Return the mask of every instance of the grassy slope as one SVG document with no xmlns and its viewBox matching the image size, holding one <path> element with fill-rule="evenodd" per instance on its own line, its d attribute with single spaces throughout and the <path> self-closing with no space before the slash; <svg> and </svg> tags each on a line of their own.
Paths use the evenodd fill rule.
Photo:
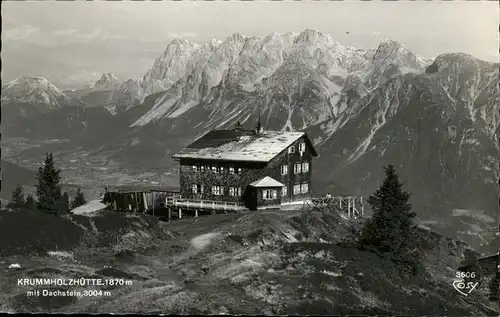
<svg viewBox="0 0 500 317">
<path fill-rule="evenodd" d="M 451 287 L 454 271 L 467 245 L 422 230 L 422 242 L 426 249 L 426 274 L 409 282 L 402 279 L 392 264 L 372 254 L 343 246 L 339 242 L 349 235 L 349 228 L 361 224 L 346 220 L 334 213 L 316 211 L 276 212 L 264 212 L 220 215 L 183 219 L 164 224 L 149 216 L 136 217 L 115 212 L 92 218 L 72 216 L 67 219 L 35 214 L 2 213 L 0 220 L 0 243 L 1 257 L 0 300 L 1 310 L 26 311 L 126 313 L 167 313 L 216 314 L 221 312 L 237 314 L 394 314 L 471 315 L 478 316 L 497 315 L 485 300 L 483 292 L 479 290 L 467 298 L 462 298 Z M 51 297 L 28 298 L 25 292 L 31 288 L 16 285 L 16 277 L 38 277 L 47 276 L 74 277 L 123 276 L 134 281 L 132 286 L 112 287 L 110 297 Z M 72 251 L 69 257 L 48 257 L 46 252 L 52 250 Z M 24 267 L 19 270 L 5 269 L 11 263 L 19 263 Z"/>
</svg>

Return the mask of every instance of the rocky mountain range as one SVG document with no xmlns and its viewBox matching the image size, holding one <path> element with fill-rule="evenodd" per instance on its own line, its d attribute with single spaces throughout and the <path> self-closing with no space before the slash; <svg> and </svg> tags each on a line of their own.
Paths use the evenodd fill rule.
<svg viewBox="0 0 500 317">
<path fill-rule="evenodd" d="M 234 34 L 222 41 L 214 40 L 202 45 L 183 40 L 173 40 L 142 78 L 121 81 L 111 74 L 104 74 L 93 86 L 74 91 L 62 91 L 49 84 L 29 84 L 46 82 L 44 78 L 19 79 L 4 86 L 2 92 L 2 110 L 7 122 L 16 117 L 15 124 L 2 125 L 3 135 L 36 138 L 70 138 L 69 147 L 85 147 L 119 162 L 128 168 L 176 170 L 170 155 L 197 137 L 211 129 L 232 127 L 238 120 L 251 129 L 259 114 L 265 128 L 271 130 L 306 130 L 321 154 L 314 166 L 314 190 L 318 192 L 346 193 L 368 195 L 377 187 L 382 175 L 382 165 L 393 163 L 414 197 L 413 202 L 419 213 L 450 213 L 455 209 L 477 209 L 493 215 L 497 203 L 495 181 L 500 175 L 498 167 L 499 148 L 494 136 L 498 130 L 500 95 L 498 88 L 498 64 L 485 62 L 463 53 L 444 53 L 433 59 L 420 58 L 395 41 L 385 41 L 376 48 L 365 50 L 343 46 L 326 34 L 313 30 L 306 30 L 300 33 L 273 34 L 260 38 Z M 28 114 L 26 109 L 46 109 Z"/>
</svg>

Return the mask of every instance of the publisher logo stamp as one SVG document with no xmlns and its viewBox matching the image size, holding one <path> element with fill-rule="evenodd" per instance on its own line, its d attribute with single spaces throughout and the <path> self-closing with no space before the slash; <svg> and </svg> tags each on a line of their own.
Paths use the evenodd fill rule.
<svg viewBox="0 0 500 317">
<path fill-rule="evenodd" d="M 464 281 L 460 280 L 455 280 L 453 283 L 453 287 L 461 294 L 464 296 L 468 296 L 478 285 L 479 284 L 478 282 L 472 283 L 474 282 L 469 282 L 465 283 Z"/>
<path fill-rule="evenodd" d="M 457 280 L 454 280 L 452 284 L 455 290 L 464 296 L 468 296 L 476 289 L 480 282 L 470 281 L 475 279 L 477 277 L 476 276 L 475 272 L 457 272 L 456 275 Z"/>
</svg>

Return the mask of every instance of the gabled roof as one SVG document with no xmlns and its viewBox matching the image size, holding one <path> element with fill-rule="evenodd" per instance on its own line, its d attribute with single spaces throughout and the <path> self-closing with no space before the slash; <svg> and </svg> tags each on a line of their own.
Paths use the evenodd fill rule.
<svg viewBox="0 0 500 317">
<path fill-rule="evenodd" d="M 306 141 L 311 149 L 314 156 L 318 156 L 305 132 L 264 131 L 258 134 L 247 131 L 227 130 L 214 130 L 209 132 L 173 156 L 174 159 L 187 158 L 238 161 L 268 162 L 287 148 L 302 136 L 306 136 Z"/>
<path fill-rule="evenodd" d="M 265 177 L 249 184 L 249 185 L 255 187 L 271 187 L 269 188 L 277 187 L 281 187 L 285 186 L 285 185 L 268 176 Z"/>
</svg>

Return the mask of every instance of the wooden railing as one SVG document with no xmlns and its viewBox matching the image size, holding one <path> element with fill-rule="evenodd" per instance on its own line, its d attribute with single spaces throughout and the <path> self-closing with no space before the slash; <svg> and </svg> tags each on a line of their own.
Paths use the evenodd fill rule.
<svg viewBox="0 0 500 317">
<path fill-rule="evenodd" d="M 358 218 L 364 216 L 364 202 L 362 196 L 334 196 L 326 194 L 327 195 L 312 195 L 312 199 L 304 204 L 307 205 L 316 207 L 323 206 L 330 206 L 334 207 L 346 215 L 352 218 Z"/>
<path fill-rule="evenodd" d="M 201 209 L 219 210 L 230 211 L 234 211 L 247 209 L 246 207 L 238 203 L 234 202 L 219 201 L 205 200 L 191 199 L 187 199 L 172 197 L 166 197 L 166 207 L 182 208 Z"/>
</svg>

